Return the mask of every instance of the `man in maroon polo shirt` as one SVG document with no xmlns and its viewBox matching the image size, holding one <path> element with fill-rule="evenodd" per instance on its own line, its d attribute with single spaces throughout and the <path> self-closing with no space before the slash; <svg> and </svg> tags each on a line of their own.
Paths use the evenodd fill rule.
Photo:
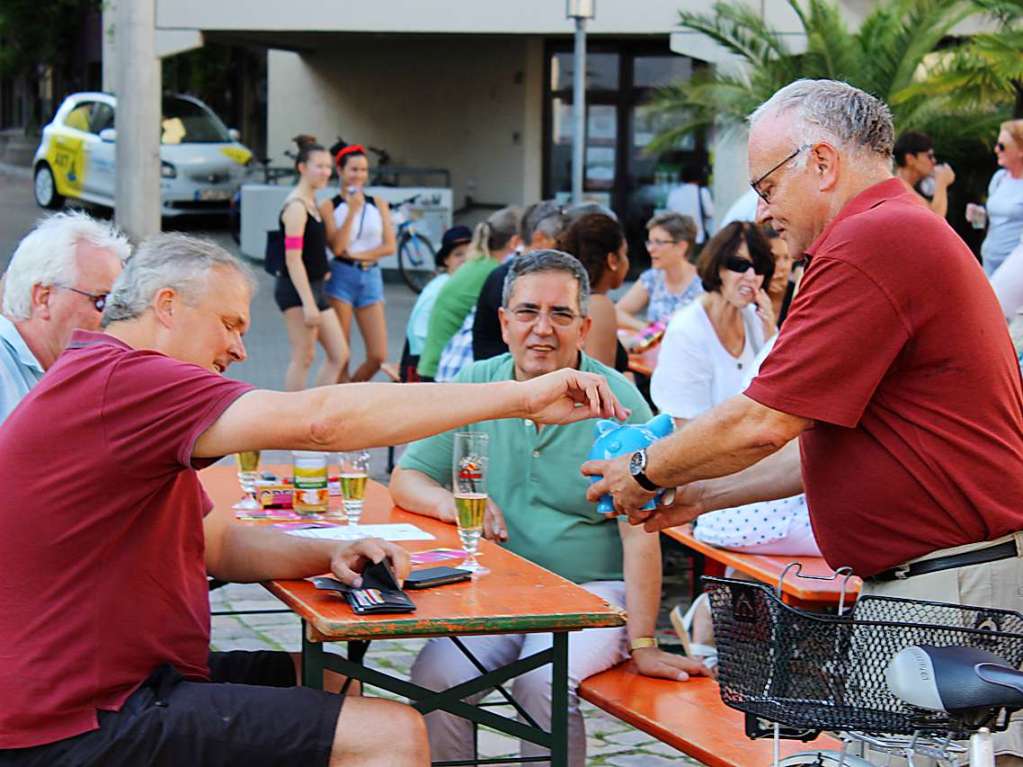
<svg viewBox="0 0 1023 767">
<path fill-rule="evenodd" d="M 687 521 L 706 511 L 792 495 L 805 488 L 814 532 L 829 565 L 853 567 L 869 592 L 1023 610 L 1023 565 L 1016 537 L 1023 528 L 1023 396 L 1018 365 L 999 305 L 974 256 L 948 225 L 919 202 L 891 173 L 893 134 L 890 112 L 882 102 L 842 82 L 803 80 L 784 87 L 750 117 L 749 166 L 753 187 L 761 197 L 760 216 L 782 234 L 792 253 L 806 254 L 810 262 L 776 347 L 749 388 L 650 448 L 613 462 L 590 462 L 583 472 L 605 476 L 589 490 L 592 498 L 611 491 L 618 508 L 653 530 Z M 654 490 L 679 487 L 674 504 L 650 514 L 639 511 Z M 999 744 L 1000 765 L 1023 753 L 1018 741 Z"/>
<path fill-rule="evenodd" d="M 210 619 L 206 575 L 240 582 L 303 577 L 329 571 L 353 585 L 367 562 L 390 558 L 401 578 L 408 572 L 408 555 L 395 545 L 370 539 L 351 544 L 307 540 L 240 524 L 212 509 L 195 472 L 221 456 L 247 449 L 313 449 L 333 451 L 404 442 L 479 420 L 513 417 L 558 424 L 597 415 L 625 415 L 601 377 L 567 370 L 521 384 L 473 386 L 349 384 L 291 393 L 260 391 L 221 375 L 231 364 L 246 359 L 244 341 L 254 283 L 245 266 L 216 245 L 180 235 L 161 235 L 142 244 L 110 292 L 102 320 L 104 332 L 77 331 L 67 349 L 0 428 L 0 676 L 0 765 L 384 765 L 426 765 L 430 759 L 422 719 L 411 707 L 380 699 L 350 698 L 294 686 L 294 671 L 285 655 L 283 673 L 274 659 L 209 655 Z"/>
</svg>

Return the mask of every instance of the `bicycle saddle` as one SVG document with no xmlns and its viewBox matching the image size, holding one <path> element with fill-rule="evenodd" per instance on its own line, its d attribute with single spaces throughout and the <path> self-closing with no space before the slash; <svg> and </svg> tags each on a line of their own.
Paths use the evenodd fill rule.
<svg viewBox="0 0 1023 767">
<path fill-rule="evenodd" d="M 939 647 L 921 645 L 906 647 L 892 659 L 885 672 L 887 684 L 892 693 L 905 702 L 921 708 L 955 714 L 975 709 L 1002 707 L 1015 709 L 1023 707 L 1023 673 L 992 653 L 975 647 Z"/>
</svg>

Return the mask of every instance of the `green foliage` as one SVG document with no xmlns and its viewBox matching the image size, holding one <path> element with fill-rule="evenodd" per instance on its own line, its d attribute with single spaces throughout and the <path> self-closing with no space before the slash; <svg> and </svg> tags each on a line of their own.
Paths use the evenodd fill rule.
<svg viewBox="0 0 1023 767">
<path fill-rule="evenodd" d="M 709 13 L 680 12 L 680 26 L 708 37 L 739 61 L 739 67 L 718 67 L 661 90 L 648 108 L 672 117 L 672 128 L 657 136 L 648 149 L 654 153 L 672 147 L 684 134 L 709 128 L 728 129 L 743 125 L 748 114 L 785 84 L 799 78 L 841 79 L 884 99 L 892 108 L 897 131 L 913 129 L 929 131 L 939 145 L 977 146 L 1007 114 L 1023 71 L 1023 38 L 1015 26 L 1023 0 L 881 0 L 857 28 L 851 30 L 835 0 L 787 0 L 806 37 L 805 51 L 793 51 L 786 35 L 768 25 L 743 0 L 718 0 Z M 998 19 L 1001 31 L 976 37 L 951 51 L 936 53 L 956 25 L 966 19 L 979 16 Z"/>
<path fill-rule="evenodd" d="M 88 12 L 100 9 L 103 0 L 0 0 L 0 75 L 34 74 L 35 67 L 39 65 L 50 66 L 62 72 L 68 64 L 82 20 Z"/>
</svg>

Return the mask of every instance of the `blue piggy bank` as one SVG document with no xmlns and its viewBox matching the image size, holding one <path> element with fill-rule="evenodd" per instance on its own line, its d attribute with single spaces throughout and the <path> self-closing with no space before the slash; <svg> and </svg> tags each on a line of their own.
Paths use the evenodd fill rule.
<svg viewBox="0 0 1023 767">
<path fill-rule="evenodd" d="M 629 454 L 654 442 L 670 434 L 675 427 L 670 415 L 662 413 L 644 424 L 621 424 L 611 420 L 599 420 L 594 427 L 595 441 L 587 460 L 606 460 Z M 608 515 L 614 512 L 613 500 L 610 495 L 603 495 L 598 502 L 597 511 Z M 648 503 L 644 508 L 654 509 L 656 498 Z M 591 480 L 591 484 L 600 478 L 595 476 Z"/>
</svg>

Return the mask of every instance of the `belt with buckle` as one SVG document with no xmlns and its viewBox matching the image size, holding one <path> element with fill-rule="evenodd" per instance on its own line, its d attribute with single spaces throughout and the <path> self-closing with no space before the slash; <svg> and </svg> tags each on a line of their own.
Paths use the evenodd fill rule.
<svg viewBox="0 0 1023 767">
<path fill-rule="evenodd" d="M 954 555 L 943 556 L 907 564 L 900 565 L 881 572 L 873 576 L 872 580 L 883 581 L 902 580 L 908 578 L 944 570 L 985 563 L 1016 557 L 1018 553 L 1015 539 L 983 548 Z"/>
<path fill-rule="evenodd" d="M 345 257 L 337 256 L 336 255 L 335 260 L 354 266 L 360 270 L 367 271 L 378 266 L 377 262 L 371 262 L 361 261 Z"/>
</svg>

